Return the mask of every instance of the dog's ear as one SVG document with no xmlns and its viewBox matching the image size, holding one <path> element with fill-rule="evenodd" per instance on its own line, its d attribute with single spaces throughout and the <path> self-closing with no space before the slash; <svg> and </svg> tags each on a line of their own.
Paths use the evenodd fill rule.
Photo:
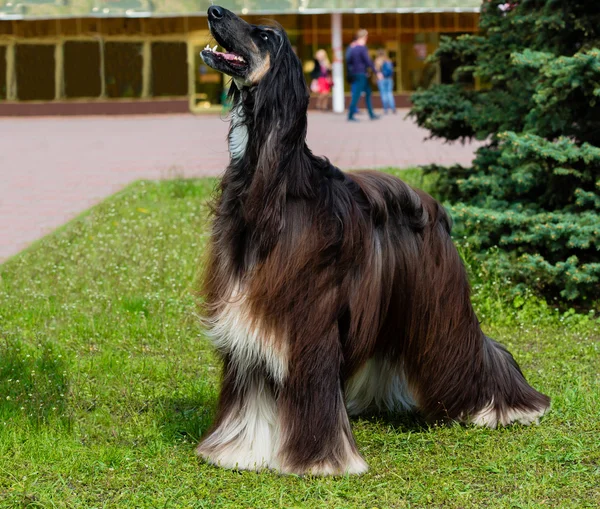
<svg viewBox="0 0 600 509">
<path fill-rule="evenodd" d="M 259 169 L 271 173 L 291 156 L 304 148 L 307 128 L 307 111 L 310 94 L 303 72 L 301 62 L 293 50 L 285 32 L 282 28 L 278 33 L 280 39 L 277 49 L 270 56 L 270 67 L 256 87 L 254 95 L 254 132 L 259 142 L 260 151 L 259 158 Z"/>
<path fill-rule="evenodd" d="M 253 135 L 258 149 L 256 165 L 251 185 L 248 191 L 246 204 L 248 217 L 255 225 L 255 237 L 253 241 L 258 247 L 260 253 L 268 253 L 276 241 L 283 226 L 283 213 L 288 187 L 288 179 L 292 173 L 295 181 L 304 179 L 303 175 L 308 171 L 305 160 L 300 156 L 304 153 L 307 125 L 306 115 L 309 99 L 309 90 L 304 77 L 300 61 L 294 52 L 285 33 L 282 28 L 279 32 L 280 40 L 277 48 L 270 56 L 270 67 L 254 90 L 253 125 Z"/>
<path fill-rule="evenodd" d="M 296 129 L 298 120 L 302 121 L 305 117 L 310 95 L 307 83 L 304 77 L 300 60 L 294 52 L 285 31 L 282 29 L 278 31 L 279 40 L 277 49 L 270 56 L 270 67 L 257 86 L 254 111 L 256 123 L 262 124 L 268 127 L 278 125 L 279 129 Z"/>
</svg>

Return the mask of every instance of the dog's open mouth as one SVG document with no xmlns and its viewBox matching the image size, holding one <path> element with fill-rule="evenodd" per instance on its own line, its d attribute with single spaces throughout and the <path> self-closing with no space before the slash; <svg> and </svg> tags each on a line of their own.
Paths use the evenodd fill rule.
<svg viewBox="0 0 600 509">
<path fill-rule="evenodd" d="M 217 44 L 212 49 L 208 44 L 201 53 L 203 60 L 211 67 L 227 74 L 243 75 L 248 68 L 248 64 L 244 57 L 233 52 L 229 51 L 223 52 L 217 51 Z"/>
</svg>

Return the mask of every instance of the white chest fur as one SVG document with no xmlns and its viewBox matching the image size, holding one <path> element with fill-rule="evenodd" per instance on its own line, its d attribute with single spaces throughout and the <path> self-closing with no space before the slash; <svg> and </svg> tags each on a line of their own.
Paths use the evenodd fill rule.
<svg viewBox="0 0 600 509">
<path fill-rule="evenodd" d="M 237 290 L 211 321 L 208 333 L 215 347 L 224 354 L 228 354 L 231 360 L 238 368 L 238 383 L 243 383 L 256 367 L 263 367 L 277 382 L 282 383 L 287 374 L 288 365 L 287 344 L 283 338 L 277 337 L 274 332 L 267 329 L 259 317 L 253 316 L 248 302 L 243 292 Z"/>
<path fill-rule="evenodd" d="M 244 117 L 240 106 L 233 108 L 231 114 L 231 128 L 228 139 L 230 156 L 233 160 L 241 159 L 244 155 L 247 147 L 249 133 L 247 127 L 244 122 Z"/>
</svg>

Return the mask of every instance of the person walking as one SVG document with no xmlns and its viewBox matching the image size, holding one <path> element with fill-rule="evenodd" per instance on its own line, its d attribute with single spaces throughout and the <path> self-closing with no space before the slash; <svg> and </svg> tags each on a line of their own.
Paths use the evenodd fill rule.
<svg viewBox="0 0 600 509">
<path fill-rule="evenodd" d="M 324 111 L 328 109 L 328 102 L 333 83 L 331 73 L 331 65 L 326 51 L 321 49 L 316 52 L 314 60 L 314 68 L 311 74 L 311 91 L 317 94 L 317 109 Z"/>
<path fill-rule="evenodd" d="M 368 54 L 366 45 L 368 37 L 367 30 L 362 29 L 357 32 L 355 45 L 348 51 L 347 63 L 348 67 L 352 74 L 352 98 L 348 118 L 349 121 L 358 121 L 354 118 L 356 111 L 356 107 L 361 96 L 364 92 L 366 105 L 369 115 L 372 120 L 379 118 L 373 111 L 371 101 L 371 90 L 368 77 L 370 72 L 375 72 L 374 65 Z"/>
<path fill-rule="evenodd" d="M 356 33 L 347 49 L 345 55 L 346 73 L 346 79 L 352 90 L 352 85 L 354 77 L 353 75 L 350 58 L 353 49 L 356 45 L 357 38 Z M 351 115 L 355 115 L 359 113 L 358 107 L 356 105 L 355 108 Z"/>
<path fill-rule="evenodd" d="M 375 59 L 374 66 L 378 76 L 377 83 L 385 115 L 390 109 L 395 115 L 396 111 L 395 99 L 393 93 L 393 75 L 394 71 L 393 64 L 386 53 L 385 49 L 379 49 L 377 53 L 377 58 Z"/>
</svg>

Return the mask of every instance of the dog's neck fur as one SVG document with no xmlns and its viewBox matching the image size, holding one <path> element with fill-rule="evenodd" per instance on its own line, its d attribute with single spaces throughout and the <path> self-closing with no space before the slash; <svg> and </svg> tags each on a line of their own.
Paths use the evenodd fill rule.
<svg viewBox="0 0 600 509">
<path fill-rule="evenodd" d="M 230 95 L 232 103 L 231 122 L 228 139 L 231 159 L 221 183 L 221 194 L 216 212 L 223 221 L 227 220 L 236 225 L 239 235 L 251 235 L 255 246 L 259 248 L 259 256 L 267 254 L 276 242 L 282 227 L 285 202 L 291 199 L 314 199 L 319 191 L 319 181 L 331 166 L 326 159 L 314 156 L 306 144 L 308 91 L 305 98 L 298 94 L 291 101 L 266 99 L 264 91 L 257 86 L 239 89 L 233 83 Z"/>
<path fill-rule="evenodd" d="M 307 120 L 306 108 L 290 108 L 289 105 L 272 103 L 266 104 L 260 104 L 258 86 L 237 88 L 232 95 L 233 103 L 229 136 L 229 146 L 231 158 L 229 167 L 244 165 L 253 175 L 257 172 L 272 172 L 287 159 L 303 160 L 310 159 L 312 155 L 306 145 Z M 294 177 L 290 173 L 287 177 Z"/>
<path fill-rule="evenodd" d="M 241 104 L 236 104 L 231 111 L 231 122 L 228 137 L 228 141 L 231 163 L 232 165 L 244 157 L 248 143 L 249 133 L 243 108 Z"/>
</svg>

